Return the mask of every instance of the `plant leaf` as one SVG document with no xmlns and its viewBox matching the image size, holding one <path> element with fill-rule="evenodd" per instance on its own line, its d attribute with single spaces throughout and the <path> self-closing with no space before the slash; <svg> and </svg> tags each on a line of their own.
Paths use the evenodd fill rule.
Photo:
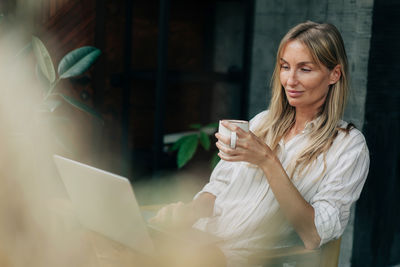
<svg viewBox="0 0 400 267">
<path fill-rule="evenodd" d="M 204 127 L 207 128 L 218 128 L 219 124 L 220 123 L 211 123 L 209 124 L 208 124 Z"/>
<path fill-rule="evenodd" d="M 175 142 L 170 149 L 170 151 L 174 151 L 177 150 L 185 139 L 186 136 L 183 136 L 176 141 Z"/>
<path fill-rule="evenodd" d="M 191 124 L 188 126 L 192 129 L 199 129 L 203 126 L 202 125 L 197 123 L 198 124 Z"/>
<path fill-rule="evenodd" d="M 103 118 L 102 118 L 101 114 L 89 106 L 79 101 L 78 101 L 72 97 L 65 95 L 60 93 L 59 95 L 68 103 L 73 106 L 97 118 L 98 119 L 104 124 Z"/>
<path fill-rule="evenodd" d="M 41 70 L 41 69 L 37 63 L 35 67 L 35 72 L 36 76 L 40 83 L 41 84 L 45 87 L 45 91 L 48 92 L 50 88 L 50 84 L 49 80 L 45 76 Z"/>
<path fill-rule="evenodd" d="M 65 55 L 61 60 L 58 67 L 58 71 L 59 77 L 63 79 L 80 75 L 86 71 L 96 60 L 100 56 L 101 52 L 100 50 L 94 47 L 90 46 L 85 46 L 74 50 Z"/>
<path fill-rule="evenodd" d="M 177 157 L 177 162 L 178 168 L 182 168 L 194 155 L 196 151 L 198 144 L 198 136 L 199 135 L 195 134 L 193 135 L 189 135 L 184 137 L 184 140 L 183 140 L 181 145 L 180 145 Z"/>
<path fill-rule="evenodd" d="M 220 159 L 220 157 L 218 155 L 218 150 L 217 152 L 213 154 L 211 161 L 211 169 L 214 169 L 217 164 L 219 163 Z"/>
<path fill-rule="evenodd" d="M 55 71 L 50 55 L 48 51 L 40 39 L 34 36 L 32 38 L 32 42 L 33 50 L 39 66 L 43 74 L 47 79 L 51 84 L 55 81 L 56 77 Z"/>
<path fill-rule="evenodd" d="M 201 131 L 200 130 L 199 136 L 199 140 L 201 144 L 206 151 L 209 151 L 210 147 L 210 142 L 211 144 L 209 136 L 205 133 Z"/>
</svg>

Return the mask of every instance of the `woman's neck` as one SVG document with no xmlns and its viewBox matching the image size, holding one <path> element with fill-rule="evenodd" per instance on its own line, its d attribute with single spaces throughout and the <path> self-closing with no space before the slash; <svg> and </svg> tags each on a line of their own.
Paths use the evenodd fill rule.
<svg viewBox="0 0 400 267">
<path fill-rule="evenodd" d="M 317 117 L 318 111 L 314 111 L 306 110 L 308 111 L 296 109 L 295 122 L 292 128 L 299 129 L 303 130 L 307 123 L 313 120 Z"/>
<path fill-rule="evenodd" d="M 296 113 L 295 120 L 294 124 L 288 132 L 285 137 L 285 142 L 289 141 L 291 139 L 295 136 L 302 132 L 305 128 L 308 122 L 314 120 L 317 115 L 317 112 L 303 111 L 296 110 Z"/>
</svg>

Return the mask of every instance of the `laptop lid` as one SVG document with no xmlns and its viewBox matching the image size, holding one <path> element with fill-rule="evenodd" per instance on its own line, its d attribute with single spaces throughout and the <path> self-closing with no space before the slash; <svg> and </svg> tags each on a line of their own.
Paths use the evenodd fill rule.
<svg viewBox="0 0 400 267">
<path fill-rule="evenodd" d="M 129 180 L 121 176 L 102 170 L 54 154 L 54 160 L 71 201 L 75 209 L 78 219 L 83 226 L 90 230 L 92 230 L 143 253 L 150 254 L 154 251 L 154 244 L 149 234 L 142 216 L 132 188 Z"/>
</svg>

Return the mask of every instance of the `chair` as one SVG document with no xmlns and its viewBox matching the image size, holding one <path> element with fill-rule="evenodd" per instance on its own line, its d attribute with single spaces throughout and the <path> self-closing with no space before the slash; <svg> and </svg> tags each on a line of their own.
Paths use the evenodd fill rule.
<svg viewBox="0 0 400 267">
<path fill-rule="evenodd" d="M 331 241 L 324 245 L 320 249 L 312 250 L 307 249 L 302 246 L 297 246 L 272 249 L 254 254 L 249 260 L 249 264 L 260 265 L 267 267 L 281 266 L 285 263 L 296 262 L 296 267 L 337 267 L 339 259 L 341 238 Z M 141 210 L 154 211 L 158 210 L 164 205 L 150 205 L 146 206 L 141 206 Z"/>
<path fill-rule="evenodd" d="M 315 250 L 311 250 L 307 249 L 302 246 L 287 247 L 268 250 L 268 251 L 258 253 L 252 256 L 249 260 L 251 264 L 259 264 L 265 267 L 271 267 L 280 266 L 284 263 L 296 262 L 296 267 L 337 267 L 339 259 L 341 238 L 331 241 L 324 245 L 320 248 Z"/>
</svg>

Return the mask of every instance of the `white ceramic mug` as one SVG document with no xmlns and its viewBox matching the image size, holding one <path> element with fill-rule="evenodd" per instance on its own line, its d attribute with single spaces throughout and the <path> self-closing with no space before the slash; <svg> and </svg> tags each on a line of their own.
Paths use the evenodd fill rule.
<svg viewBox="0 0 400 267">
<path fill-rule="evenodd" d="M 246 132 L 250 131 L 249 130 L 249 122 L 244 120 L 220 120 L 219 123 L 219 128 L 218 132 L 222 135 L 225 136 L 230 137 L 230 146 L 232 149 L 236 148 L 237 136 L 236 132 L 231 131 L 222 125 L 222 122 L 225 121 L 235 125 L 239 127 Z M 222 145 L 229 147 L 228 145 L 226 145 L 223 143 Z M 222 151 L 219 152 L 223 153 Z"/>
</svg>

